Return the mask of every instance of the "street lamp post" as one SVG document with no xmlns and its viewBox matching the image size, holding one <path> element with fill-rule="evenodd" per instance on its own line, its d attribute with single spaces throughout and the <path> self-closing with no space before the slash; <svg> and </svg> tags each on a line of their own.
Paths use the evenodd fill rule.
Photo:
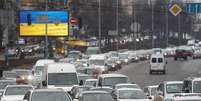
<svg viewBox="0 0 201 101">
<path fill-rule="evenodd" d="M 154 48 L 154 4 L 152 3 L 155 3 L 151 0 L 151 4 L 152 16 L 152 21 L 150 22 L 152 22 L 151 26 L 152 32 L 152 48 Z"/>
<path fill-rule="evenodd" d="M 166 8 L 166 47 L 168 47 L 169 43 L 169 24 L 168 11 L 169 1 L 167 1 Z"/>
<path fill-rule="evenodd" d="M 99 41 L 98 39 L 99 43 L 98 46 L 99 44 L 99 48 L 101 51 L 101 0 L 97 1 L 99 2 L 98 15 L 98 19 L 99 29 L 98 33 L 99 31 L 99 39 L 98 37 Z"/>
<path fill-rule="evenodd" d="M 119 13 L 119 9 L 118 11 L 119 7 L 119 4 L 118 6 L 119 3 L 118 2 L 120 1 L 118 0 L 117 0 L 117 4 L 116 7 L 117 5 L 116 10 L 116 26 L 117 40 L 117 52 L 119 49 L 119 30 L 118 26 L 119 28 L 119 22 L 118 24 L 119 20 L 119 15 L 118 17 Z"/>
</svg>

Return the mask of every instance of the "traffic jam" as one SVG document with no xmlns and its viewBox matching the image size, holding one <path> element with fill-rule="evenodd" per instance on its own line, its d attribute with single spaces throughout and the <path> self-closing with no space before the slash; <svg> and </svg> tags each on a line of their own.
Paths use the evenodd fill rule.
<svg viewBox="0 0 201 101">
<path fill-rule="evenodd" d="M 182 81 L 164 81 L 159 84 L 153 85 L 148 85 L 144 87 L 140 87 L 139 85 L 134 82 L 129 81 L 129 76 L 124 75 L 117 72 L 122 69 L 127 65 L 134 63 L 138 63 L 144 61 L 149 62 L 149 67 L 146 68 L 149 69 L 149 75 L 166 75 L 167 68 L 166 67 L 167 62 L 166 59 L 170 58 L 176 61 L 185 61 L 197 59 L 201 58 L 201 48 L 198 44 L 194 45 L 188 44 L 190 45 L 186 45 L 175 47 L 169 47 L 164 49 L 160 48 L 156 48 L 145 50 L 138 50 L 134 51 L 125 49 L 117 51 L 111 51 L 106 53 L 98 54 L 86 54 L 76 50 L 69 51 L 67 57 L 59 59 L 40 59 L 29 69 L 13 69 L 9 71 L 3 71 L 3 77 L 0 81 L 0 92 L 2 101 L 139 101 L 137 100 L 144 101 L 201 101 L 201 95 L 200 97 L 201 89 L 201 77 L 190 77 L 186 78 Z"/>
<path fill-rule="evenodd" d="M 201 12 L 201 0 L 0 0 L 0 101 L 201 101 Z"/>
</svg>

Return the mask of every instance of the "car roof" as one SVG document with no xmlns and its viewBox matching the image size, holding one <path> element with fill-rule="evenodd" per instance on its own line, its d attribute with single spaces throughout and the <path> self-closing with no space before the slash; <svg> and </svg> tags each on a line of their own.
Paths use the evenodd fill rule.
<svg viewBox="0 0 201 101">
<path fill-rule="evenodd" d="M 107 77 L 128 77 L 126 75 L 120 74 L 103 74 L 101 75 L 99 76 L 104 78 Z"/>
<path fill-rule="evenodd" d="M 102 87 L 93 87 L 90 89 L 113 89 L 110 87 L 104 86 Z"/>
<path fill-rule="evenodd" d="M 37 89 L 33 90 L 33 92 L 63 92 L 63 90 L 61 89 Z"/>
<path fill-rule="evenodd" d="M 97 93 L 102 94 L 108 94 L 108 92 L 104 91 L 83 91 L 82 94 L 99 94 Z"/>
<path fill-rule="evenodd" d="M 157 88 L 159 86 L 157 85 L 153 85 L 151 86 L 147 86 L 147 88 Z"/>
<path fill-rule="evenodd" d="M 151 57 L 163 57 L 165 56 L 161 53 L 155 53 L 157 54 L 152 54 Z"/>
<path fill-rule="evenodd" d="M 121 84 L 116 84 L 115 86 L 128 85 L 139 85 L 137 84 L 125 83 L 119 83 Z"/>
<path fill-rule="evenodd" d="M 189 77 L 184 80 L 190 80 L 197 81 L 201 81 L 201 77 Z"/>
<path fill-rule="evenodd" d="M 29 85 L 7 85 L 7 87 L 32 87 L 33 89 L 33 86 Z"/>
<path fill-rule="evenodd" d="M 138 88 L 121 88 L 117 89 L 118 91 L 121 90 L 131 90 L 142 91 L 142 89 Z"/>
<path fill-rule="evenodd" d="M 86 81 L 97 81 L 97 79 L 86 79 Z"/>
<path fill-rule="evenodd" d="M 183 84 L 183 81 L 164 81 L 165 84 Z"/>
</svg>

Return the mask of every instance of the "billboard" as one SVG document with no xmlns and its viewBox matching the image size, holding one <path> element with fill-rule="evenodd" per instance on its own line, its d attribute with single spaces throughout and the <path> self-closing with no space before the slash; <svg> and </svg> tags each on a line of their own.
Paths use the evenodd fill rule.
<svg viewBox="0 0 201 101">
<path fill-rule="evenodd" d="M 50 36 L 68 36 L 69 32 L 69 13 L 66 11 L 36 11 L 28 10 L 24 10 L 20 12 L 20 36 L 45 36 L 46 34 L 46 29 L 47 31 L 47 35 Z M 47 27 L 46 25 L 47 23 Z"/>
</svg>

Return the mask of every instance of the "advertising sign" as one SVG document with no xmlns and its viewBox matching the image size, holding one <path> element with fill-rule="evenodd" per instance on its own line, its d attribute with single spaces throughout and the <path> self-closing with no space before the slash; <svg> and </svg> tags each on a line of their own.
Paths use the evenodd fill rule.
<svg viewBox="0 0 201 101">
<path fill-rule="evenodd" d="M 47 30 L 47 35 L 50 36 L 68 36 L 69 32 L 69 13 L 66 11 L 38 11 L 24 10 L 20 12 L 20 36 L 45 36 Z M 47 27 L 46 25 L 47 23 Z"/>
</svg>

